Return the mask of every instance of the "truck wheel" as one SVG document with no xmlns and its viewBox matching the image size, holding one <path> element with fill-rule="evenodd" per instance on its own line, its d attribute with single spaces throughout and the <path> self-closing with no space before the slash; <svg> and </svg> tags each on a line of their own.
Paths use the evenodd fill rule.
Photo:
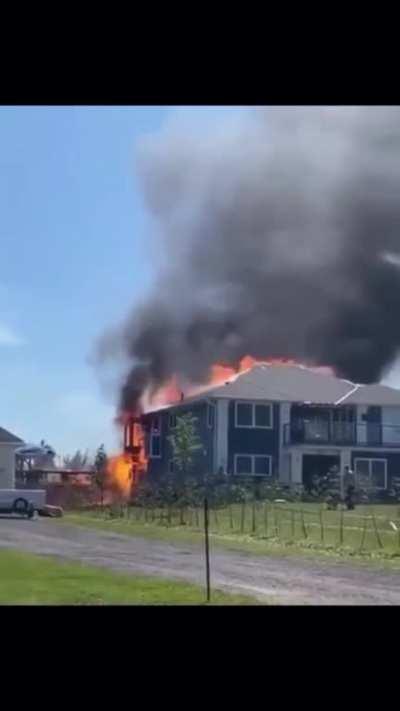
<svg viewBox="0 0 400 711">
<path fill-rule="evenodd" d="M 31 502 L 28 506 L 27 513 L 27 515 L 26 513 L 28 519 L 32 519 L 34 517 L 35 509 L 33 504 Z"/>
<path fill-rule="evenodd" d="M 22 515 L 27 514 L 29 509 L 29 505 L 27 500 L 21 497 L 16 499 L 13 504 L 13 512 Z"/>
</svg>

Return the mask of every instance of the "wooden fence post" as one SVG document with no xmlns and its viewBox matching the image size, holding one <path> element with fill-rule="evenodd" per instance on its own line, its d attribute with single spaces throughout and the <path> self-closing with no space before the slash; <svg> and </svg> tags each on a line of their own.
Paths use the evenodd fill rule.
<svg viewBox="0 0 400 711">
<path fill-rule="evenodd" d="M 246 503 L 247 502 L 243 501 L 241 507 L 241 533 L 244 533 L 245 521 L 245 517 Z"/>
<path fill-rule="evenodd" d="M 302 526 L 304 537 L 304 538 L 308 539 L 308 535 L 307 531 L 304 516 L 304 512 L 302 508 L 301 510 L 301 518 Z"/>
<path fill-rule="evenodd" d="M 274 523 L 275 537 L 279 539 L 278 521 L 277 514 L 277 510 L 275 506 L 273 506 Z"/>
<path fill-rule="evenodd" d="M 343 545 L 343 509 L 340 509 L 340 522 L 339 537 L 339 541 L 340 545 Z"/>
<path fill-rule="evenodd" d="M 264 504 L 264 520 L 265 532 L 267 538 L 268 536 L 268 506 L 266 501 Z"/>
<path fill-rule="evenodd" d="M 323 515 L 323 510 L 321 507 L 320 512 L 320 519 L 321 537 L 321 543 L 324 543 L 324 534 Z"/>
<path fill-rule="evenodd" d="M 364 545 L 366 533 L 367 522 L 367 518 L 365 515 L 364 520 L 364 524 L 363 528 L 362 537 L 360 545 L 360 553 L 362 550 Z"/>
<path fill-rule="evenodd" d="M 251 528 L 253 535 L 256 531 L 256 507 L 255 509 L 256 504 L 254 500 L 252 502 L 252 528 Z"/>
<path fill-rule="evenodd" d="M 230 503 L 228 507 L 229 509 L 229 517 L 230 529 L 232 530 L 234 529 L 233 516 L 232 506 Z"/>
<path fill-rule="evenodd" d="M 379 547 L 382 548 L 383 548 L 383 544 L 379 534 L 374 513 L 372 513 L 372 521 L 373 519 L 374 528 Z"/>
<path fill-rule="evenodd" d="M 217 508 L 214 508 L 214 521 L 216 528 L 217 532 L 219 529 L 219 521 L 218 517 Z"/>
</svg>

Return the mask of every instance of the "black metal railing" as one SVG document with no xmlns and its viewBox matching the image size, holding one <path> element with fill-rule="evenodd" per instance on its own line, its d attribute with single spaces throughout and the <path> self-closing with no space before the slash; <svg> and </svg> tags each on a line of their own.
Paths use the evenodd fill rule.
<svg viewBox="0 0 400 711">
<path fill-rule="evenodd" d="M 377 423 L 350 423 L 311 421 L 299 421 L 284 425 L 284 444 L 288 445 L 299 444 L 327 445 L 332 444 L 346 446 L 346 445 L 357 446 L 400 447 L 400 425 L 389 425 Z"/>
</svg>

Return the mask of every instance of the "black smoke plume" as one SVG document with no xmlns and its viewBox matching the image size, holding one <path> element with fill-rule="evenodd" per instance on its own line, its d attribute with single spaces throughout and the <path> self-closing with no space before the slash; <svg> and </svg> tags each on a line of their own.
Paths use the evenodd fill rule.
<svg viewBox="0 0 400 711">
<path fill-rule="evenodd" d="M 121 409 L 133 410 L 146 387 L 156 389 L 175 373 L 185 382 L 204 382 L 214 361 L 235 365 L 247 353 L 257 358 L 288 357 L 312 364 L 332 365 L 340 375 L 358 382 L 374 382 L 395 358 L 400 345 L 400 111 L 399 107 L 273 107 L 254 109 L 209 131 L 197 132 L 181 124 L 168 126 L 161 132 L 143 140 L 139 146 L 137 166 L 144 197 L 156 224 L 157 242 L 152 255 L 159 255 L 156 280 L 148 300 L 134 308 L 121 328 L 103 338 L 99 351 L 101 358 L 111 357 L 119 349 L 128 359 L 130 369 L 121 391 Z"/>
</svg>

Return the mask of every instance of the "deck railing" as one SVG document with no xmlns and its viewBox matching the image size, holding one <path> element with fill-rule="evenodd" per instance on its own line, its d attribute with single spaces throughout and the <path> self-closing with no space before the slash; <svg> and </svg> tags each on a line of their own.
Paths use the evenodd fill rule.
<svg viewBox="0 0 400 711">
<path fill-rule="evenodd" d="M 289 445 L 299 444 L 328 445 L 383 447 L 400 447 L 400 425 L 395 425 L 375 423 L 348 423 L 301 420 L 284 425 L 284 444 Z"/>
</svg>

